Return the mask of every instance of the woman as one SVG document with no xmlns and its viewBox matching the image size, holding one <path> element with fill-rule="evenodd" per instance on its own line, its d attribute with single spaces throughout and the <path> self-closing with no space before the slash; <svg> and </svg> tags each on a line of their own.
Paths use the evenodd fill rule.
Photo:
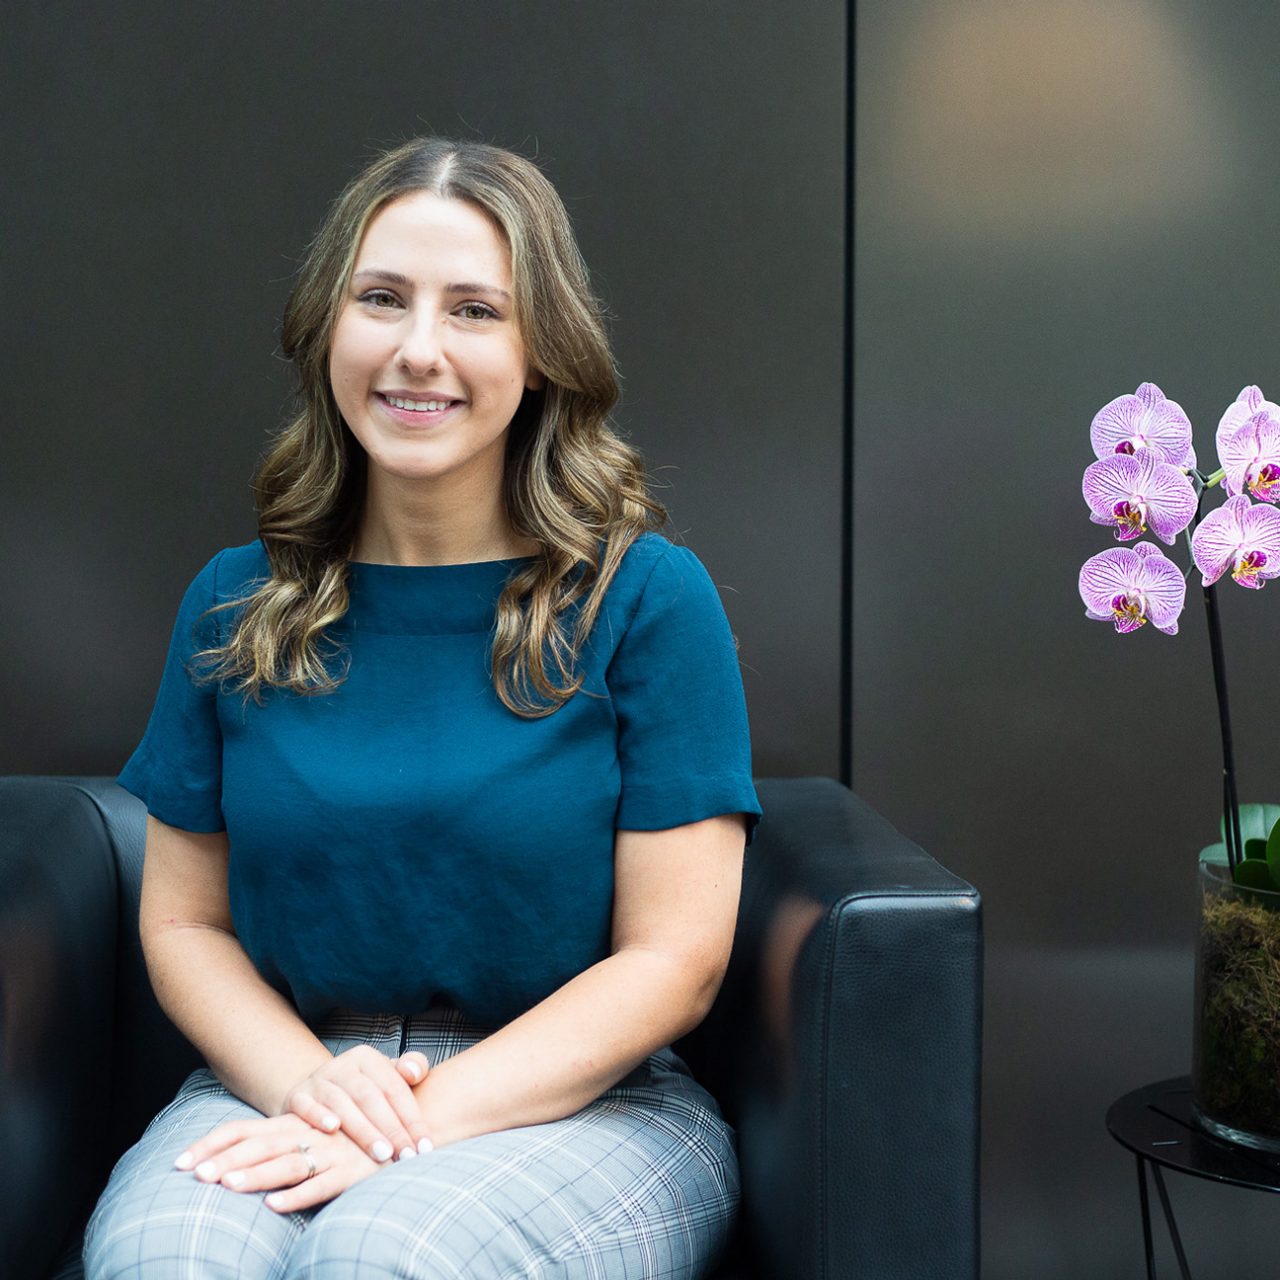
<svg viewBox="0 0 1280 1280">
<path fill-rule="evenodd" d="M 140 933 L 159 1003 L 207 1060 L 118 1164 L 85 1232 L 88 1276 L 701 1276 L 713 1265 L 731 1229 L 739 1191 L 733 1131 L 669 1044 L 705 1018 L 730 956 L 743 857 L 759 816 L 735 644 L 713 583 L 694 555 L 656 532 L 667 513 L 645 491 L 641 458 L 605 425 L 618 389 L 601 317 L 562 202 L 536 165 L 497 147 L 422 137 L 378 157 L 338 198 L 312 244 L 285 313 L 282 347 L 299 371 L 299 409 L 261 465 L 256 484 L 260 538 L 215 554 L 185 592 L 148 731 L 118 780 L 148 805 Z"/>
</svg>

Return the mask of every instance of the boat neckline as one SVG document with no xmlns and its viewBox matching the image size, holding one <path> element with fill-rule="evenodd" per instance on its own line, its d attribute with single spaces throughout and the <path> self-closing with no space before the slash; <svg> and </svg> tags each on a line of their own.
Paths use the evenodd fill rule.
<svg viewBox="0 0 1280 1280">
<path fill-rule="evenodd" d="M 363 569 L 428 570 L 461 569 L 513 564 L 536 560 L 537 554 L 482 561 L 424 565 L 408 565 L 348 560 L 349 565 Z"/>
</svg>

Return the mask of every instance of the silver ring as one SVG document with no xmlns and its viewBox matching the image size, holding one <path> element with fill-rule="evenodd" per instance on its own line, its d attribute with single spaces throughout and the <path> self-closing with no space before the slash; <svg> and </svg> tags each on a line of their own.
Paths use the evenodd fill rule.
<svg viewBox="0 0 1280 1280">
<path fill-rule="evenodd" d="M 317 1173 L 317 1166 L 310 1152 L 310 1148 L 309 1144 L 297 1143 L 297 1150 L 306 1158 L 308 1165 L 308 1172 L 304 1180 L 311 1178 Z"/>
</svg>

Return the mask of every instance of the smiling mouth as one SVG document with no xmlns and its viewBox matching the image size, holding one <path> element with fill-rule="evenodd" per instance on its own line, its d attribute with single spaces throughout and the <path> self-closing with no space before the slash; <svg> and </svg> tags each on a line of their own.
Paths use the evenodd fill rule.
<svg viewBox="0 0 1280 1280">
<path fill-rule="evenodd" d="M 444 409 L 424 409 L 408 408 L 394 404 L 381 392 L 375 394 L 385 412 L 399 422 L 411 425 L 427 425 L 440 420 L 449 415 L 466 402 L 459 400 L 449 401 Z"/>
<path fill-rule="evenodd" d="M 378 397 L 396 407 L 403 408 L 413 411 L 429 411 L 422 407 L 429 404 L 434 405 L 442 404 L 447 408 L 463 402 L 453 398 L 430 397 L 419 399 L 408 397 L 391 397 L 381 392 L 374 392 Z M 393 405 L 395 400 L 401 401 L 400 405 Z"/>
</svg>

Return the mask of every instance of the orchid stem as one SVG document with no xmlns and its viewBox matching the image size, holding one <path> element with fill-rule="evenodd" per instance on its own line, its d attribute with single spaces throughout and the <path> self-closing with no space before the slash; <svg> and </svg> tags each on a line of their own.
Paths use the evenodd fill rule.
<svg viewBox="0 0 1280 1280">
<path fill-rule="evenodd" d="M 1221 631 L 1215 585 L 1204 588 L 1204 593 L 1222 740 L 1224 789 L 1225 835 L 1229 864 L 1233 873 L 1239 860 L 1244 856 L 1241 837 L 1227 687 Z"/>
<path fill-rule="evenodd" d="M 1243 856 L 1226 676 L 1222 636 L 1216 596 L 1216 583 L 1203 588 L 1222 742 L 1223 764 L 1224 838 L 1233 879 L 1238 862 Z M 1200 507 L 1205 489 L 1222 478 L 1222 470 L 1207 478 L 1196 469 L 1190 476 L 1197 500 L 1197 508 L 1190 527 L 1193 532 L 1200 520 Z"/>
</svg>

